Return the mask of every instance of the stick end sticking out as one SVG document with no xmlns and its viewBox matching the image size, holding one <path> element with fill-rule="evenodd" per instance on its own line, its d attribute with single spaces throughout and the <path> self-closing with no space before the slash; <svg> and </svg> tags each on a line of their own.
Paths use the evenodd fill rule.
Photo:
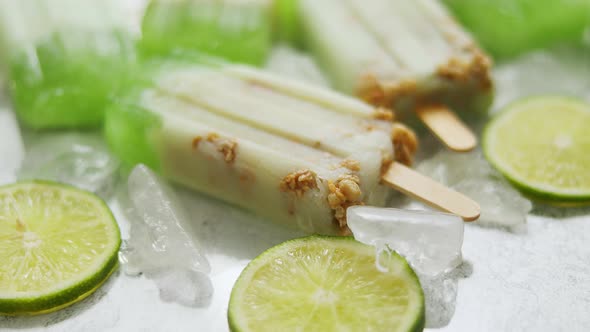
<svg viewBox="0 0 590 332">
<path fill-rule="evenodd" d="M 423 106 L 417 109 L 418 116 L 424 123 L 443 143 L 447 147 L 451 150 L 457 152 L 467 152 L 472 150 L 477 146 L 478 142 L 476 135 L 472 131 L 457 115 L 445 106 L 435 105 Z"/>
<path fill-rule="evenodd" d="M 480 208 L 479 204 L 468 197 L 445 186 L 395 161 L 383 176 L 382 181 L 391 187 L 403 193 L 419 200 L 438 209 L 460 216 L 463 220 L 468 222 L 477 220 L 480 215 Z"/>
</svg>

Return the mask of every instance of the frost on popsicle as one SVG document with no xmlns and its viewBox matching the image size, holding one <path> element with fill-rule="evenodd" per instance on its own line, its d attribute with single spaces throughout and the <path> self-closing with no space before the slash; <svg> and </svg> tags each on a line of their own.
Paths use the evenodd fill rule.
<svg viewBox="0 0 590 332">
<path fill-rule="evenodd" d="M 175 301 L 187 306 L 198 306 L 208 304 L 213 293 L 211 281 L 207 275 L 210 271 L 210 266 L 198 243 L 186 230 L 190 225 L 190 221 L 172 189 L 148 168 L 143 165 L 138 165 L 132 170 L 127 183 L 127 196 L 123 195 L 122 206 L 130 222 L 129 240 L 125 241 L 120 253 L 120 258 L 126 274 L 135 275 L 142 273 L 147 277 L 155 281 L 159 288 L 161 298 L 166 301 Z"/>
<path fill-rule="evenodd" d="M 439 2 L 431 0 L 398 1 L 384 0 L 323 0 L 299 0 L 298 7 L 299 19 L 305 44 L 315 56 L 335 87 L 341 91 L 358 96 L 374 105 L 406 110 L 416 103 L 431 102 L 440 103 L 459 109 L 477 110 L 485 108 L 491 101 L 492 83 L 489 75 L 490 61 L 473 40 L 451 17 Z"/>
<path fill-rule="evenodd" d="M 418 168 L 422 173 L 430 176 L 434 179 L 470 197 L 479 203 L 481 208 L 481 216 L 476 223 L 484 225 L 491 225 L 507 227 L 513 227 L 525 224 L 527 215 L 532 209 L 532 203 L 525 198 L 494 170 L 479 152 L 475 152 L 467 154 L 458 154 L 446 151 L 441 151 L 433 157 L 419 164 Z"/>
<path fill-rule="evenodd" d="M 61 134 L 41 134 L 33 140 L 31 146 L 27 148 L 22 166 L 18 173 L 18 179 L 42 179 L 66 183 L 95 193 L 107 200 L 113 193 L 117 183 L 120 163 L 118 159 L 112 155 L 100 137 L 94 134 L 68 133 Z"/>
<path fill-rule="evenodd" d="M 128 70 L 135 60 L 135 54 L 125 17 L 119 3 L 113 0 L 95 1 L 58 0 L 0 1 L 0 33 L 3 43 L 0 47 L 6 51 L 4 55 L 7 65 L 13 102 L 19 118 L 25 125 L 35 128 L 69 128 L 98 126 L 102 122 L 104 109 L 111 91 L 126 79 Z"/>
<path fill-rule="evenodd" d="M 347 217 L 349 226 L 356 240 L 366 244 L 376 246 L 378 264 L 380 255 L 386 255 L 388 250 L 393 250 L 405 257 L 412 266 L 419 274 L 427 276 L 436 276 L 452 270 L 461 264 L 462 260 L 461 248 L 463 243 L 463 232 L 464 228 L 463 221 L 457 216 L 447 214 L 404 210 L 388 208 L 380 208 L 355 206 L 348 209 Z"/>
<path fill-rule="evenodd" d="M 106 135 L 112 148 L 128 163 L 148 163 L 172 181 L 203 192 L 271 220 L 312 233 L 331 234 L 347 233 L 346 208 L 353 205 L 364 204 L 383 206 L 391 192 L 380 180 L 383 173 L 394 160 L 410 164 L 417 143 L 413 132 L 400 124 L 391 124 L 392 112 L 370 106 L 356 99 L 294 80 L 285 79 L 264 71 L 241 65 L 220 65 L 212 67 L 169 63 L 152 71 L 152 82 L 141 89 L 133 89 L 107 112 Z"/>
<path fill-rule="evenodd" d="M 142 38 L 139 44 L 139 48 L 144 55 L 149 56 L 189 53 L 197 51 L 221 57 L 233 62 L 242 62 L 260 66 L 264 61 L 271 47 L 271 22 L 269 10 L 270 1 L 266 0 L 152 0 L 148 6 L 142 24 Z"/>
</svg>

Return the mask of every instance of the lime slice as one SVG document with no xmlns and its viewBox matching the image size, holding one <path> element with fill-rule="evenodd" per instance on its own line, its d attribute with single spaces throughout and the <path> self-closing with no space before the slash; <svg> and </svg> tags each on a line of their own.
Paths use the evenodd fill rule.
<svg viewBox="0 0 590 332">
<path fill-rule="evenodd" d="M 65 185 L 47 182 L 31 181 L 0 187 L 0 263 L 0 314 L 10 315 L 39 314 L 54 311 L 74 303 L 88 296 L 102 284 L 117 267 L 117 254 L 121 241 L 118 227 L 109 209 L 101 199 L 90 193 Z"/>
<path fill-rule="evenodd" d="M 419 281 L 405 260 L 396 254 L 380 255 L 380 265 L 390 271 L 385 273 L 378 271 L 375 262 L 375 249 L 349 238 L 341 238 L 313 236 L 287 242 L 270 249 L 251 262 L 242 273 L 234 286 L 229 305 L 228 318 L 231 331 L 421 331 L 424 326 L 424 297 Z"/>
<path fill-rule="evenodd" d="M 571 98 L 554 96 L 539 96 L 522 100 L 510 105 L 487 125 L 483 138 L 484 151 L 489 161 L 512 182 L 526 193 L 538 199 L 556 202 L 585 202 L 590 201 L 590 123 L 590 105 L 582 101 Z"/>
</svg>

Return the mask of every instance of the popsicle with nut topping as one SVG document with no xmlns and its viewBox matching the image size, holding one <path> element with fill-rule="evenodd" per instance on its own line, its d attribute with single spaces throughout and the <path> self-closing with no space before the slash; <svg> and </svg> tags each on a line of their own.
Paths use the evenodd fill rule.
<svg viewBox="0 0 590 332">
<path fill-rule="evenodd" d="M 314 55 L 331 80 L 334 87 L 343 92 L 357 96 L 375 106 L 395 108 L 401 120 L 411 110 L 416 110 L 423 121 L 451 149 L 461 151 L 472 149 L 476 144 L 476 138 L 457 116 L 449 110 L 485 109 L 491 100 L 492 84 L 489 73 L 490 61 L 473 40 L 452 18 L 437 0 L 278 0 L 276 12 L 285 20 L 286 12 L 296 15 L 300 33 L 297 37 Z M 292 32 L 294 28 L 292 23 L 289 27 Z"/>
<path fill-rule="evenodd" d="M 144 86 L 132 89 L 106 113 L 106 136 L 114 151 L 128 163 L 146 163 L 173 181 L 203 192 L 277 222 L 293 226 L 311 233 L 333 234 L 347 232 L 346 208 L 355 205 L 384 206 L 392 191 L 386 183 L 388 178 L 404 176 L 403 170 L 412 171 L 401 163 L 410 163 L 417 144 L 413 131 L 402 125 L 391 121 L 392 113 L 338 93 L 282 78 L 250 67 L 239 65 L 222 65 L 210 67 L 191 64 L 159 64 L 152 70 Z M 462 199 L 467 205 L 475 203 L 455 192 L 448 191 L 450 195 Z M 446 209 L 445 197 L 441 208 Z"/>
</svg>

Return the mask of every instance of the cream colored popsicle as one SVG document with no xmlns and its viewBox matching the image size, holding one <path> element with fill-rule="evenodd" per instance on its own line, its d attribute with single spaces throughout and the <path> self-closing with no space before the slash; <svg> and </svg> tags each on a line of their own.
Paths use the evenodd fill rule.
<svg viewBox="0 0 590 332">
<path fill-rule="evenodd" d="M 228 65 L 215 68 L 182 65 L 164 67 L 155 71 L 152 82 L 147 87 L 130 91 L 127 97 L 107 112 L 106 135 L 115 152 L 129 163 L 146 163 L 174 181 L 206 193 L 278 222 L 312 233 L 335 234 L 346 232 L 346 208 L 353 205 L 384 206 L 392 190 L 380 180 L 395 161 L 409 162 L 416 148 L 416 140 L 410 129 L 383 119 L 393 116 L 390 112 L 375 108 L 353 98 L 278 77 L 246 66 Z"/>
<path fill-rule="evenodd" d="M 439 104 L 454 110 L 485 109 L 491 100 L 492 84 L 489 73 L 491 62 L 471 38 L 451 17 L 437 0 L 300 0 L 299 5 L 301 25 L 305 42 L 330 78 L 334 87 L 343 92 L 358 96 L 373 105 L 380 107 L 393 107 L 403 121 L 408 110 L 420 110 L 421 120 L 452 149 L 462 151 L 475 147 L 476 138 L 460 121 L 449 112 L 440 112 Z M 437 111 L 436 116 L 426 116 L 432 110 Z M 458 137 L 454 137 L 454 132 L 458 132 Z"/>
</svg>

